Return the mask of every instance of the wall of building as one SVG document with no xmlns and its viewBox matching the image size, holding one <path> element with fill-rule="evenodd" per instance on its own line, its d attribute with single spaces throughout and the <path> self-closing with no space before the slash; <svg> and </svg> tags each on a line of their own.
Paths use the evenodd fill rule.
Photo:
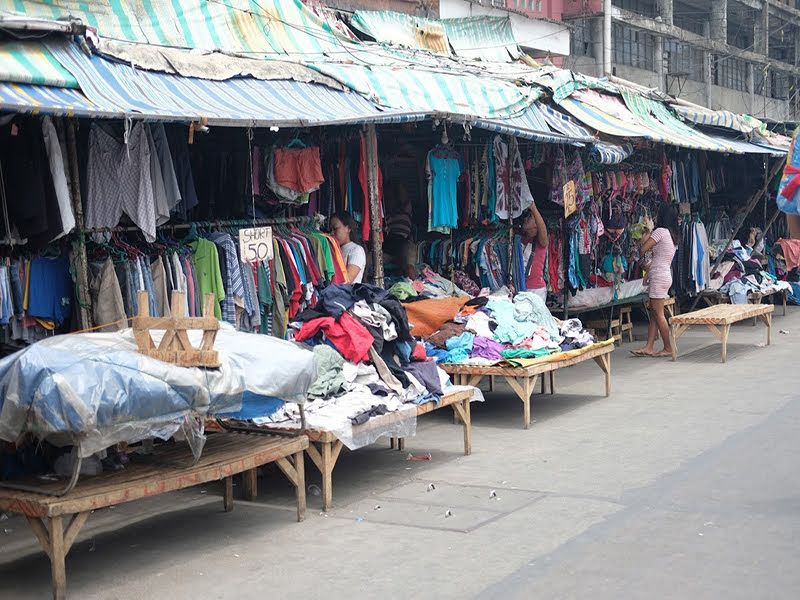
<svg viewBox="0 0 800 600">
<path fill-rule="evenodd" d="M 439 8 L 440 0 L 325 0 L 324 4 L 331 8 L 348 12 L 354 12 L 357 10 L 385 10 L 404 13 L 412 15 L 433 18 L 439 18 Z"/>
<path fill-rule="evenodd" d="M 532 18 L 501 8 L 459 0 L 440 0 L 439 7 L 440 18 L 454 18 L 481 15 L 496 17 L 510 17 L 515 37 L 521 47 L 534 57 L 539 57 L 547 55 L 565 56 L 569 54 L 570 44 L 570 28 L 564 24 Z"/>
<path fill-rule="evenodd" d="M 562 16 L 563 0 L 505 0 L 506 8 L 523 13 L 533 18 L 548 19 L 560 21 Z"/>
</svg>

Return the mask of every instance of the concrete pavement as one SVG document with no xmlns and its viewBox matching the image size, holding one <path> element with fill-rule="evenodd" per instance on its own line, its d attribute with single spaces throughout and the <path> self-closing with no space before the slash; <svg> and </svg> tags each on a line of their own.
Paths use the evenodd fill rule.
<svg viewBox="0 0 800 600">
<path fill-rule="evenodd" d="M 422 417 L 405 453 L 389 450 L 386 442 L 343 454 L 334 472 L 334 510 L 327 515 L 320 514 L 321 498 L 309 494 L 309 518 L 302 524 L 294 523 L 292 490 L 279 473 L 265 472 L 257 502 L 238 502 L 232 513 L 223 513 L 219 486 L 204 486 L 94 513 L 66 561 L 71 598 L 100 599 L 146 597 L 255 599 L 267 596 L 321 598 L 419 597 L 424 598 L 786 598 L 795 596 L 800 580 L 796 550 L 800 534 L 800 479 L 795 475 L 800 451 L 800 398 L 795 390 L 800 332 L 800 310 L 791 308 L 788 317 L 774 316 L 773 345 L 765 348 L 764 325 L 739 324 L 732 329 L 726 365 L 720 363 L 719 343 L 705 328 L 692 328 L 680 339 L 680 360 L 633 358 L 628 351 L 638 345 L 626 343 L 612 354 L 612 396 L 604 399 L 602 374 L 592 361 L 557 373 L 557 395 L 534 396 L 532 429 L 522 430 L 522 406 L 509 391 L 498 388 L 483 405 L 473 405 L 473 455 L 461 456 L 462 432 L 445 410 Z M 0 522 L 0 598 L 41 598 L 49 595 L 49 567 L 25 521 L 16 517 Z M 433 455 L 431 461 L 406 461 L 408 452 Z M 319 484 L 319 475 L 309 463 L 306 483 Z"/>
</svg>

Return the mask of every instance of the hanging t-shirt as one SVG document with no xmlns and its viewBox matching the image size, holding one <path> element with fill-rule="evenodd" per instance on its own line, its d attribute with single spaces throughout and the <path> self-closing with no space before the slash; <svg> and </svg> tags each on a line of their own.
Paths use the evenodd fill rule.
<svg viewBox="0 0 800 600">
<path fill-rule="evenodd" d="M 364 271 L 366 266 L 366 256 L 364 248 L 354 242 L 349 242 L 341 246 L 344 262 L 346 266 L 352 265 L 356 265 L 360 267 L 360 271 L 350 283 L 361 283 L 363 280 Z"/>
<path fill-rule="evenodd" d="M 196 279 L 195 284 L 198 288 L 201 304 L 196 310 L 198 314 L 202 314 L 202 305 L 206 293 L 212 293 L 215 299 L 214 306 L 214 314 L 217 319 L 221 320 L 221 310 L 220 303 L 226 295 L 220 269 L 219 256 L 216 246 L 213 242 L 201 238 L 189 244 L 192 249 L 192 260 L 195 270 Z"/>
<path fill-rule="evenodd" d="M 455 157 L 448 157 L 442 158 L 437 156 L 435 150 L 428 153 L 429 166 L 431 201 L 431 228 L 443 227 L 458 228 L 457 191 L 457 182 L 461 174 L 461 167 L 459 159 Z"/>
</svg>

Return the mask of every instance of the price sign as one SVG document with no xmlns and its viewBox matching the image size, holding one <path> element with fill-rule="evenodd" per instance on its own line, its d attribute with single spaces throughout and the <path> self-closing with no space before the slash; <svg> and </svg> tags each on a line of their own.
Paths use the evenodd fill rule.
<svg viewBox="0 0 800 600">
<path fill-rule="evenodd" d="M 564 216 L 567 217 L 576 211 L 577 208 L 576 203 L 576 189 L 574 181 L 571 180 L 563 186 L 564 206 Z"/>
<path fill-rule="evenodd" d="M 239 239 L 240 257 L 243 262 L 250 263 L 269 260 L 273 258 L 272 227 L 258 227 L 258 228 L 239 229 Z"/>
</svg>

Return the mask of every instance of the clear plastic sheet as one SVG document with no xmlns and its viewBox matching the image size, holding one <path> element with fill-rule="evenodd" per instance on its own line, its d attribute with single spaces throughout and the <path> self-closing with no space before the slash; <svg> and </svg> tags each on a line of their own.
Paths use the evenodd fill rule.
<svg viewBox="0 0 800 600">
<path fill-rule="evenodd" d="M 568 296 L 568 307 L 573 308 L 600 306 L 614 301 L 614 287 L 602 287 L 596 288 L 580 290 L 573 296 Z M 618 299 L 620 300 L 642 294 L 647 291 L 647 286 L 644 285 L 642 279 L 628 281 L 620 284 L 618 292 Z"/>
<path fill-rule="evenodd" d="M 221 365 L 218 369 L 183 368 L 138 354 L 131 329 L 113 333 L 92 333 L 57 336 L 39 342 L 0 361 L 0 439 L 13 442 L 28 431 L 57 445 L 76 444 L 83 458 L 121 441 L 131 443 L 152 437 L 167 439 L 181 430 L 197 456 L 203 445 L 202 421 L 205 415 L 240 409 L 242 393 L 247 390 L 257 394 L 280 397 L 296 402 L 304 402 L 307 389 L 316 377 L 316 365 L 313 352 L 299 345 L 263 335 L 242 333 L 223 329 L 218 332 L 215 348 L 219 352 Z"/>
</svg>

